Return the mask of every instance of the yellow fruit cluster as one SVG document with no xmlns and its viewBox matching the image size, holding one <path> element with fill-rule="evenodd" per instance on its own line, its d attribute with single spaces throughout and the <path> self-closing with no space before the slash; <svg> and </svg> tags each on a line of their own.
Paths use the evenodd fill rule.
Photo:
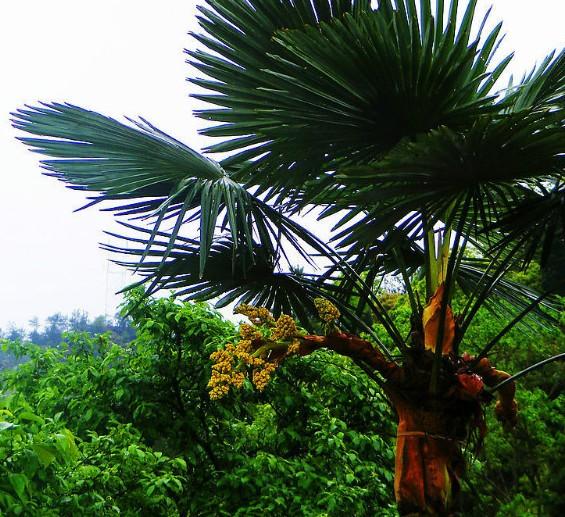
<svg viewBox="0 0 565 517">
<path fill-rule="evenodd" d="M 292 317 L 284 314 L 282 314 L 275 323 L 275 327 L 271 334 L 271 338 L 273 341 L 284 340 L 295 337 L 297 335 L 298 331 L 296 323 Z"/>
<path fill-rule="evenodd" d="M 233 372 L 233 374 L 231 380 L 231 384 L 235 387 L 239 389 L 241 389 L 243 386 L 245 379 L 245 374 L 242 372 Z"/>
<path fill-rule="evenodd" d="M 216 372 L 227 374 L 232 370 L 233 362 L 233 353 L 235 348 L 230 342 L 225 349 L 216 351 L 209 356 L 214 361 L 213 370 L 218 371 Z"/>
<path fill-rule="evenodd" d="M 274 318 L 269 310 L 263 307 L 256 307 L 251 305 L 245 304 L 241 304 L 234 310 L 234 314 L 241 314 L 247 317 L 252 323 L 256 325 L 267 324 L 271 324 L 274 322 Z"/>
<path fill-rule="evenodd" d="M 327 323 L 332 323 L 340 317 L 340 312 L 335 305 L 328 300 L 323 298 L 316 298 L 314 301 L 315 306 L 321 319 Z"/>
<path fill-rule="evenodd" d="M 221 382 L 221 381 L 214 379 L 214 372 L 208 385 L 211 389 L 210 388 L 209 396 L 211 400 L 217 400 L 222 398 L 229 393 L 229 384 Z"/>
</svg>

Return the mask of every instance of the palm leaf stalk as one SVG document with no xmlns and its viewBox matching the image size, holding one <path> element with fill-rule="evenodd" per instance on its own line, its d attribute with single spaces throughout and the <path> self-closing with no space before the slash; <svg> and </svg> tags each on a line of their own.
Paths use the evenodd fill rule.
<svg viewBox="0 0 565 517">
<path fill-rule="evenodd" d="M 142 119 L 124 123 L 70 104 L 52 103 L 17 110 L 13 118 L 15 127 L 28 134 L 19 139 L 46 158 L 42 163 L 48 174 L 78 190 L 95 193 L 88 205 L 102 203 L 119 218 L 137 219 L 136 224 L 123 222 L 124 233 L 112 234 L 130 244 L 106 248 L 121 255 L 117 262 L 138 272 L 149 294 L 166 288 L 191 301 L 216 299 L 219 306 L 234 304 L 253 324 L 241 326 L 239 341 L 213 356 L 211 395 L 216 398 L 241 385 L 247 373 L 260 391 L 287 355 L 307 355 L 323 347 L 347 356 L 379 383 L 399 414 L 395 490 L 400 514 L 445 515 L 456 509 L 462 461 L 461 444 L 478 425 L 484 435 L 481 407 L 498 392 L 497 416 L 510 426 L 516 422 L 515 378 L 492 367 L 486 356 L 516 323 L 555 325 L 551 292 L 542 295 L 508 280 L 507 273 L 536 259 L 545 264 L 565 237 L 564 182 L 565 52 L 553 53 L 517 84 L 495 91 L 512 55 L 497 59 L 501 24 L 485 34 L 487 16 L 476 24 L 476 0 L 461 8 L 458 2 L 400 0 L 382 0 L 375 8 L 369 0 L 207 0 L 198 10 L 201 29 L 187 53 L 196 75 L 189 80 L 203 91 L 193 96 L 211 105 L 194 114 L 211 123 L 201 133 L 219 140 L 200 154 Z M 403 280 L 413 310 L 410 336 L 403 338 L 375 288 L 392 275 Z M 487 305 L 503 319 L 500 333 L 489 343 L 466 343 L 466 333 L 479 309 Z M 302 227 L 295 215 L 315 212 L 319 221 L 338 218 L 326 241 Z M 453 314 L 452 299 L 459 288 L 469 299 L 461 314 Z M 391 340 L 387 344 L 373 332 L 372 320 L 384 327 Z M 475 357 L 459 353 L 460 346 L 472 346 L 481 352 Z M 424 301 L 412 283 L 424 278 Z"/>
</svg>

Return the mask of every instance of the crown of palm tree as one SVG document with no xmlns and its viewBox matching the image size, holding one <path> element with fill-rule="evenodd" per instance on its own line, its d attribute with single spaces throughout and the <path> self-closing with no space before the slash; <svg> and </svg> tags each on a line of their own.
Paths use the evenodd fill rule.
<svg viewBox="0 0 565 517">
<path fill-rule="evenodd" d="M 119 217 L 150 219 L 151 229 L 124 223 L 132 247 L 109 247 L 126 255 L 118 262 L 141 273 L 150 293 L 171 287 L 188 299 L 250 302 L 269 307 L 275 314 L 293 312 L 308 327 L 315 297 L 323 295 L 339 305 L 349 328 L 371 330 L 359 316 L 361 307 L 369 307 L 400 347 L 404 341 L 373 291 L 373 284 L 386 274 L 402 276 L 416 312 L 421 308 L 409 285 L 413 276 L 424 273 L 428 296 L 434 292 L 440 267 L 450 295 L 456 282 L 470 295 L 462 317 L 464 331 L 481 305 L 497 294 L 506 300 L 504 307 L 522 317 L 534 310 L 544 297 L 503 279 L 509 268 L 539 257 L 546 262 L 556 239 L 563 239 L 565 230 L 564 134 L 565 52 L 554 53 L 517 84 L 496 92 L 498 80 L 512 58 L 495 59 L 501 25 L 484 35 L 486 19 L 475 21 L 476 0 L 459 10 L 457 2 L 421 0 L 418 8 L 413 0 L 381 1 L 376 9 L 366 0 L 207 0 L 199 18 L 202 33 L 194 34 L 199 48 L 186 51 L 198 74 L 190 80 L 207 92 L 193 96 L 212 105 L 195 116 L 216 123 L 201 132 L 220 141 L 200 154 L 142 119 L 126 124 L 73 105 L 53 103 L 19 110 L 14 116 L 14 126 L 30 134 L 20 140 L 48 158 L 42 162 L 47 173 L 77 189 L 97 193 L 90 204 L 103 203 Z M 319 219 L 339 215 L 329 245 L 308 231 L 292 217 L 315 206 Z M 330 262 L 327 270 L 305 274 L 299 269 L 321 257 Z M 186 222 L 199 222 L 199 234 L 191 239 L 181 232 Z M 471 245 L 487 258 L 469 258 L 465 252 Z"/>
</svg>

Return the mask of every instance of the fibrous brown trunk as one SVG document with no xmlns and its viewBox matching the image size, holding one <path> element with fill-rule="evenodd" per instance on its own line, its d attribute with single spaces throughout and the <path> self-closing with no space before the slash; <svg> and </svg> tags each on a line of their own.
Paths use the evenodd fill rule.
<svg viewBox="0 0 565 517">
<path fill-rule="evenodd" d="M 397 432 L 395 471 L 395 492 L 399 513 L 403 515 L 448 515 L 456 508 L 461 476 L 464 470 L 464 462 L 459 439 L 453 432 L 453 427 L 448 417 L 437 411 L 422 410 L 409 403 L 400 396 L 396 396 L 393 401 L 399 417 Z"/>
</svg>

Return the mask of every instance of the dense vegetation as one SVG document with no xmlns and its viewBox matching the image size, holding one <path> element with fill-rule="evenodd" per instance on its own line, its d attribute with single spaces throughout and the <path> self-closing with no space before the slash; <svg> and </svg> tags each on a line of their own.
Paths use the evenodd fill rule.
<svg viewBox="0 0 565 517">
<path fill-rule="evenodd" d="M 234 515 L 377 516 L 396 515 L 392 492 L 395 420 L 393 412 L 372 381 L 348 359 L 325 350 L 286 362 L 262 394 L 248 387 L 220 401 L 209 401 L 210 354 L 235 336 L 236 328 L 204 304 L 179 303 L 171 299 L 145 300 L 135 291 L 124 308 L 131 313 L 137 336 L 127 347 L 115 344 L 108 334 L 92 336 L 85 332 L 68 332 L 60 346 L 51 348 L 4 340 L 3 347 L 16 357 L 28 356 L 30 360 L 2 374 L 0 402 L 0 512 L 9 515 Z M 509 435 L 489 416 L 490 435 L 485 449 L 473 462 L 464 486 L 464 515 L 563 515 L 564 508 L 560 492 L 565 476 L 565 468 L 554 460 L 565 453 L 562 371 L 556 364 L 521 381 L 518 396 L 521 412 L 518 428 Z M 563 335 L 556 331 L 533 334 L 519 328 L 507 336 L 496 359 L 512 372 L 563 347 Z M 408 325 L 410 309 L 406 294 L 382 295 L 399 325 Z M 496 333 L 501 323 L 484 309 L 472 331 L 475 338 Z"/>
</svg>

